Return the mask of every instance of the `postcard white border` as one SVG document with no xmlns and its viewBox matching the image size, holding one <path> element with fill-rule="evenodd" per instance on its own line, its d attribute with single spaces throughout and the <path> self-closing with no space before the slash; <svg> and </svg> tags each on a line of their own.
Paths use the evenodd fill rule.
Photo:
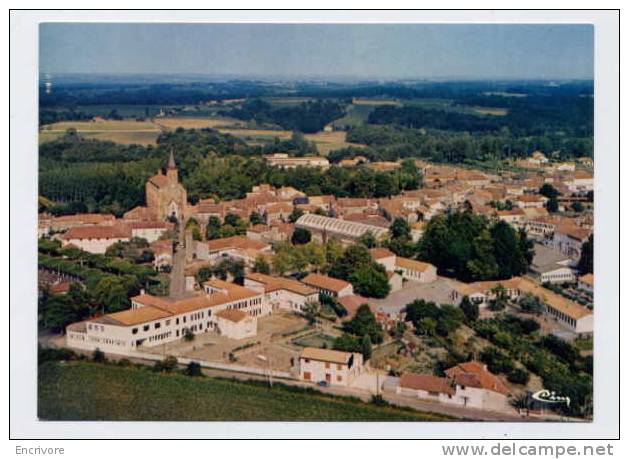
<svg viewBox="0 0 629 459">
<path fill-rule="evenodd" d="M 616 11 L 268 11 L 12 11 L 10 18 L 11 39 L 10 96 L 10 250 L 11 404 L 10 432 L 11 438 L 202 438 L 468 438 L 472 439 L 553 438 L 613 438 L 619 436 L 619 246 L 619 20 Z M 36 293 L 37 99 L 38 23 L 47 21 L 80 22 L 225 22 L 364 23 L 576 23 L 593 24 L 595 29 L 595 228 L 596 313 L 595 318 L 595 418 L 593 423 L 319 423 L 237 422 L 200 423 L 144 422 L 41 422 L 36 420 Z"/>
</svg>

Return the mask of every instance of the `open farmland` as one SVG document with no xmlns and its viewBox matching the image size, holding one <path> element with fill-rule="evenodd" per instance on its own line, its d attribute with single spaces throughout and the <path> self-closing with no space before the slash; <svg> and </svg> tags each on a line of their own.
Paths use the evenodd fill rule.
<svg viewBox="0 0 629 459">
<path fill-rule="evenodd" d="M 197 117 L 176 117 L 172 118 L 159 118 L 155 120 L 155 124 L 166 129 L 175 129 L 179 127 L 186 129 L 192 129 L 213 128 L 213 129 L 230 126 L 244 126 L 245 122 L 244 121 L 231 118 L 225 118 L 217 117 L 213 118 Z"/>
<path fill-rule="evenodd" d="M 43 126 L 40 131 L 39 136 L 39 143 L 53 140 L 65 134 L 67 130 L 72 128 L 76 130 L 82 137 L 126 144 L 154 145 L 161 131 L 160 127 L 149 121 L 117 120 L 101 120 L 97 121 L 65 121 Z"/>
<path fill-rule="evenodd" d="M 332 132 L 319 132 L 315 134 L 306 134 L 305 137 L 307 140 L 315 142 L 319 151 L 322 155 L 326 155 L 331 151 L 352 146 L 357 148 L 364 147 L 364 145 L 346 142 L 346 131 L 334 131 Z"/>
<path fill-rule="evenodd" d="M 47 362 L 39 367 L 38 384 L 38 415 L 40 419 L 52 420 L 163 421 L 437 421 L 449 419 L 442 416 L 389 407 L 379 407 L 352 399 L 327 396 L 316 391 L 277 384 L 271 389 L 267 385 L 211 378 L 194 378 L 176 374 L 164 374 L 154 373 L 147 369 L 81 362 Z"/>
<path fill-rule="evenodd" d="M 508 109 L 504 108 L 494 107 L 485 107 L 475 106 L 471 108 L 475 112 L 479 114 L 485 115 L 500 116 L 506 116 L 508 113 Z"/>
</svg>

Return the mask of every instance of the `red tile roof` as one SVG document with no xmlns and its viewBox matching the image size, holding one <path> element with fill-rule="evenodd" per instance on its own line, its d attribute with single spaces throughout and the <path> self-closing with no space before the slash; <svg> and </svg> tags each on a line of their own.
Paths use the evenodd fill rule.
<svg viewBox="0 0 629 459">
<path fill-rule="evenodd" d="M 496 392 L 506 395 L 510 392 L 505 384 L 495 375 L 488 371 L 484 365 L 474 361 L 459 364 L 445 371 L 447 377 L 453 379 L 458 385 L 479 388 Z"/>
<path fill-rule="evenodd" d="M 94 225 L 94 226 L 72 227 L 63 236 L 64 240 L 81 239 L 114 239 L 129 238 L 130 236 L 129 232 L 117 226 L 103 225 Z"/>
<path fill-rule="evenodd" d="M 454 395 L 455 391 L 451 385 L 447 378 L 438 377 L 429 375 L 410 373 L 405 373 L 400 379 L 399 383 L 401 387 L 414 390 L 422 390 L 428 392 L 436 392 Z"/>
<path fill-rule="evenodd" d="M 302 279 L 302 283 L 334 292 L 338 292 L 351 285 L 351 284 L 343 280 L 330 277 L 314 273 L 311 273 Z"/>
</svg>

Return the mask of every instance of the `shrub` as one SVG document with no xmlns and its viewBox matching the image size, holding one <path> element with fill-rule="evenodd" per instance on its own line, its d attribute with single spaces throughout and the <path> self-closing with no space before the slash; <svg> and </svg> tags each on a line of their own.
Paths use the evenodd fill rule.
<svg viewBox="0 0 629 459">
<path fill-rule="evenodd" d="M 97 348 L 97 349 L 94 350 L 93 355 L 93 361 L 96 362 L 101 363 L 106 362 L 107 359 L 106 358 L 104 352 Z"/>
<path fill-rule="evenodd" d="M 184 373 L 188 376 L 196 377 L 201 376 L 203 376 L 201 365 L 197 362 L 191 361 L 187 366 L 185 371 Z"/>
<path fill-rule="evenodd" d="M 172 356 L 166 356 L 163 360 L 157 361 L 153 367 L 154 371 L 161 372 L 172 372 L 177 366 L 178 362 L 176 357 Z"/>
<path fill-rule="evenodd" d="M 512 383 L 517 384 L 526 385 L 529 381 L 530 375 L 525 369 L 516 368 L 507 374 L 507 380 Z"/>
</svg>

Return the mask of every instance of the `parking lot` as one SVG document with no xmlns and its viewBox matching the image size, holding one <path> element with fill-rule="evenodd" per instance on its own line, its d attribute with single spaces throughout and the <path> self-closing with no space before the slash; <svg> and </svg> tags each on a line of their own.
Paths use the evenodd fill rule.
<svg viewBox="0 0 629 459">
<path fill-rule="evenodd" d="M 421 283 L 410 281 L 405 282 L 400 290 L 392 293 L 384 299 L 374 299 L 369 301 L 379 310 L 384 313 L 398 313 L 409 303 L 417 299 L 423 299 L 427 301 L 432 301 L 438 304 L 448 304 L 452 303 L 450 295 L 454 288 L 456 281 L 442 277 L 438 277 L 436 281 L 429 283 Z"/>
</svg>

